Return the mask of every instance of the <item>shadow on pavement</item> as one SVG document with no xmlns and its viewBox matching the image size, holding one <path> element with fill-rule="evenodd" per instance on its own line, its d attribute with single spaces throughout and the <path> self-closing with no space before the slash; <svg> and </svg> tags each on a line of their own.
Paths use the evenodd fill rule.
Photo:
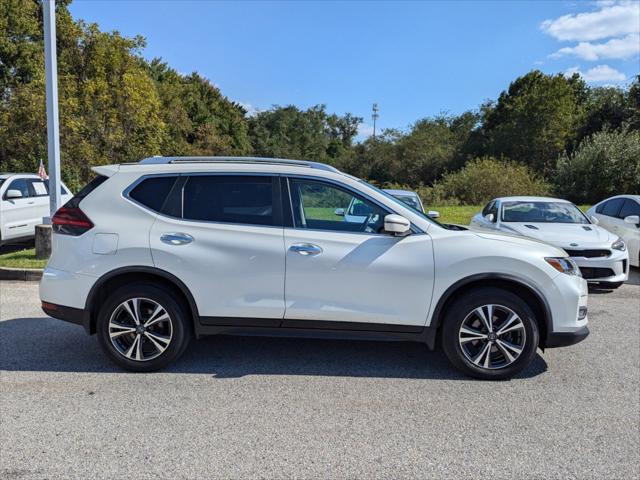
<svg viewBox="0 0 640 480">
<path fill-rule="evenodd" d="M 452 368 L 441 351 L 431 352 L 423 345 L 415 343 L 256 337 L 215 336 L 194 341 L 184 355 L 165 371 L 173 373 L 197 373 L 210 374 L 217 378 L 235 378 L 247 375 L 303 375 L 461 380 L 469 379 Z M 0 322 L 0 369 L 11 371 L 49 371 L 60 372 L 127 373 L 112 364 L 100 349 L 95 336 L 88 337 L 80 327 L 49 318 L 21 318 Z M 547 371 L 547 363 L 538 354 L 532 364 L 520 374 L 518 378 L 530 378 Z"/>
</svg>

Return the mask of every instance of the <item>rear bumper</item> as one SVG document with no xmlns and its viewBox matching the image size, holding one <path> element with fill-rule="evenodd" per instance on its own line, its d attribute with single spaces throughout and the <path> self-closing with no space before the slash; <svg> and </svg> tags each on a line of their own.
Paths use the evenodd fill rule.
<svg viewBox="0 0 640 480">
<path fill-rule="evenodd" d="M 548 334 L 545 344 L 545 348 L 552 348 L 570 346 L 578 343 L 585 339 L 590 334 L 588 327 L 586 326 L 572 332 L 552 332 Z"/>
<path fill-rule="evenodd" d="M 41 307 L 45 314 L 51 317 L 68 322 L 78 325 L 84 326 L 84 322 L 85 314 L 84 310 L 42 301 Z"/>
</svg>

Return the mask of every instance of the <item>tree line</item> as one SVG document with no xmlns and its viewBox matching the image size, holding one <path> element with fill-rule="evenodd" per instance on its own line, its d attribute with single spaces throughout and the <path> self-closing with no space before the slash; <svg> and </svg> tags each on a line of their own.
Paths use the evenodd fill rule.
<svg viewBox="0 0 640 480">
<path fill-rule="evenodd" d="M 459 115 L 442 114 L 420 119 L 404 130 L 387 129 L 375 138 L 356 141 L 362 118 L 350 114 L 338 115 L 328 112 L 322 104 L 304 110 L 292 105 L 278 106 L 250 115 L 243 106 L 224 96 L 218 88 L 198 73 L 181 74 L 160 59 L 147 60 L 142 55 L 146 41 L 141 37 L 128 38 L 116 32 L 102 32 L 97 25 L 73 19 L 68 10 L 69 0 L 57 1 L 57 34 L 61 155 L 63 180 L 75 191 L 90 178 L 92 165 L 135 161 L 153 155 L 249 155 L 316 160 L 377 183 L 417 189 L 429 204 L 479 203 L 499 194 L 556 194 L 580 203 L 593 202 L 616 193 L 640 193 L 640 75 L 627 87 L 589 87 L 579 76 L 551 75 L 534 70 L 514 80 L 497 98 Z M 0 55 L 0 171 L 36 171 L 39 161 L 47 158 L 42 6 L 39 0 L 0 0 Z"/>
</svg>

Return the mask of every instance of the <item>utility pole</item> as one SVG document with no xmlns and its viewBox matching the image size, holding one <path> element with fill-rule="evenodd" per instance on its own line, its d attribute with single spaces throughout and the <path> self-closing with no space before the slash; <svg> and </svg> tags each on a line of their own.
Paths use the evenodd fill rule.
<svg viewBox="0 0 640 480">
<path fill-rule="evenodd" d="M 379 117 L 379 111 L 378 104 L 374 102 L 372 109 L 373 129 L 373 139 L 375 142 L 376 136 L 376 124 L 377 120 Z"/>
<path fill-rule="evenodd" d="M 45 59 L 46 87 L 46 102 L 48 145 L 49 190 L 50 202 L 50 216 L 42 220 L 49 225 L 53 216 L 60 206 L 61 198 L 59 127 L 58 104 L 57 65 L 55 7 L 55 0 L 43 0 L 44 27 Z"/>
<path fill-rule="evenodd" d="M 52 230 L 51 219 L 60 206 L 61 200 L 60 159 L 59 130 L 58 101 L 57 70 L 56 35 L 55 8 L 55 0 L 43 0 L 44 39 L 45 59 L 46 98 L 49 186 L 50 215 L 43 218 L 43 225 L 35 225 L 35 242 L 36 258 L 43 259 L 49 258 L 51 251 Z"/>
</svg>

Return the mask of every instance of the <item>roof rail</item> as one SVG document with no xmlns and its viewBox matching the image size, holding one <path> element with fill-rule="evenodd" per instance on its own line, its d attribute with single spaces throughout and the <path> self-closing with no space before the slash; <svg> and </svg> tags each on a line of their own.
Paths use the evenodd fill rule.
<svg viewBox="0 0 640 480">
<path fill-rule="evenodd" d="M 170 164 L 193 163 L 260 163 L 276 165 L 280 165 L 297 166 L 335 172 L 339 172 L 339 170 L 331 166 L 324 163 L 300 160 L 274 158 L 252 157 L 236 157 L 214 156 L 195 156 L 173 157 L 154 156 L 143 159 L 138 163 L 143 164 Z"/>
</svg>

